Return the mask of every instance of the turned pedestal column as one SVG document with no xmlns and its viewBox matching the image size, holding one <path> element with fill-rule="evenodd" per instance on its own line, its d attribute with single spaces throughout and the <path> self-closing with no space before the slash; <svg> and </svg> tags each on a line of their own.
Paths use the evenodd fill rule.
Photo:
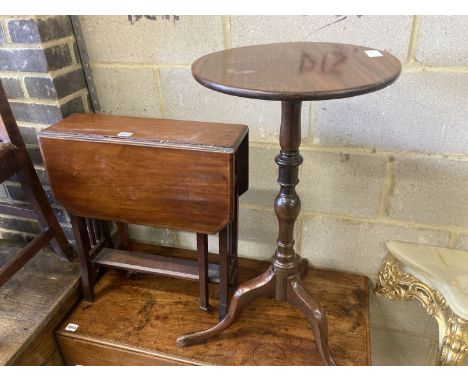
<svg viewBox="0 0 468 382">
<path fill-rule="evenodd" d="M 192 65 L 192 73 L 197 81 L 208 88 L 235 96 L 282 102 L 282 112 L 279 138 L 280 152 L 275 159 L 279 169 L 278 182 L 281 188 L 273 203 L 279 226 L 277 247 L 270 266 L 266 272 L 240 285 L 234 294 L 228 313 L 224 319 L 215 326 L 206 330 L 181 336 L 177 340 L 178 345 L 185 346 L 201 342 L 219 333 L 230 326 L 248 303 L 258 297 L 272 297 L 280 301 L 286 301 L 300 310 L 310 322 L 319 352 L 327 365 L 335 365 L 328 344 L 328 326 L 325 312 L 304 287 L 301 277 L 308 269 L 307 260 L 301 259 L 294 249 L 294 225 L 301 208 L 300 199 L 295 190 L 298 181 L 298 170 L 303 160 L 299 150 L 301 139 L 301 101 L 320 100 L 349 97 L 376 91 L 393 83 L 401 72 L 401 63 L 389 53 L 355 45 L 324 43 L 302 43 L 271 44 L 236 48 L 210 54 L 199 59 Z"/>
</svg>

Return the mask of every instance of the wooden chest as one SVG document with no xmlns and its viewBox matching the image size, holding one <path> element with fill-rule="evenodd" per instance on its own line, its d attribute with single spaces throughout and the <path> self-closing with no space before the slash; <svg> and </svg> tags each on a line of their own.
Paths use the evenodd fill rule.
<svg viewBox="0 0 468 382">
<path fill-rule="evenodd" d="M 51 187 L 56 198 L 72 215 L 177 229 L 208 234 L 214 234 L 234 219 L 236 195 L 244 193 L 248 187 L 248 130 L 246 126 L 214 123 L 151 119 L 90 114 L 75 114 L 40 132 L 39 141 Z"/>
<path fill-rule="evenodd" d="M 282 365 L 324 365 L 307 320 L 301 313 L 284 302 L 258 299 L 247 306 L 238 320 L 224 333 L 199 346 L 181 347 L 176 346 L 176 339 L 181 333 L 198 330 L 215 325 L 217 317 L 192 308 L 197 303 L 197 291 L 191 281 L 149 276 L 142 274 L 129 276 L 124 272 L 109 270 L 96 285 L 97 294 L 101 297 L 92 304 L 82 300 L 58 328 L 56 335 L 61 352 L 67 365 Z M 367 277 L 348 273 L 311 269 L 303 282 L 315 298 L 320 297 L 328 315 L 330 332 L 330 347 L 339 365 L 370 365 L 370 343 L 368 301 L 368 282 Z M 256 260 L 239 258 L 239 281 L 243 282 L 261 273 L 269 263 Z M 65 329 L 69 323 L 78 325 L 77 331 L 71 332 Z M 213 301 L 217 298 L 216 286 L 211 291 Z M 136 294 L 145 298 L 135 298 Z"/>
</svg>

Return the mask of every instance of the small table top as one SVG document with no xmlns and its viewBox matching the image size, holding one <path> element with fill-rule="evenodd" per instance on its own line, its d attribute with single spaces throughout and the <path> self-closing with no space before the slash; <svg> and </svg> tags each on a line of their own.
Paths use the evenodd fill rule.
<svg viewBox="0 0 468 382">
<path fill-rule="evenodd" d="M 240 47 L 213 53 L 200 58 L 192 64 L 192 72 L 195 79 L 204 86 L 223 93 L 243 97 L 270 100 L 292 101 L 329 99 L 349 97 L 382 89 L 395 81 L 401 72 L 401 64 L 398 59 L 387 52 L 360 46 L 336 43 L 304 42 L 292 42 Z"/>
<path fill-rule="evenodd" d="M 191 148 L 197 150 L 231 153 L 236 150 L 249 130 L 246 126 L 237 124 L 216 123 L 163 119 L 117 116 L 83 113 L 76 113 L 39 132 L 39 138 L 52 138 L 98 142 L 103 141 L 119 143 L 162 147 Z"/>
</svg>

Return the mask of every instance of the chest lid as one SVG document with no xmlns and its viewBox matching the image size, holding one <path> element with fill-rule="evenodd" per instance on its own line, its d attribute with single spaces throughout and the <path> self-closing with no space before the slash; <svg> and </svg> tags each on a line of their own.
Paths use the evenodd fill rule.
<svg viewBox="0 0 468 382">
<path fill-rule="evenodd" d="M 235 152 L 248 130 L 247 126 L 235 124 L 216 123 L 148 118 L 116 116 L 78 113 L 74 114 L 38 133 L 39 138 L 45 138 L 126 144 L 161 147 L 166 147 L 230 153 Z"/>
</svg>

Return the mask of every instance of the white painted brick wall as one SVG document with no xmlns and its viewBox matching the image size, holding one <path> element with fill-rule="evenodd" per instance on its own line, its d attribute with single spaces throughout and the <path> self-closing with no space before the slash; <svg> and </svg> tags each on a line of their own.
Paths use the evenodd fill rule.
<svg viewBox="0 0 468 382">
<path fill-rule="evenodd" d="M 190 64 L 197 58 L 205 54 L 224 48 L 223 25 L 221 16 L 181 16 L 178 21 L 160 19 L 155 20 L 141 19 L 132 25 L 128 20 L 128 16 L 89 16 L 81 17 L 82 28 L 91 62 L 108 62 L 142 64 Z"/>
<path fill-rule="evenodd" d="M 245 124 L 249 126 L 249 136 L 251 140 L 260 141 L 272 141 L 276 142 L 279 132 L 281 113 L 281 102 L 275 102 L 235 97 L 213 91 L 202 86 L 193 79 L 189 68 L 161 68 L 161 75 L 162 91 L 164 95 L 167 118 Z M 303 106 L 302 115 L 302 133 L 304 139 L 308 136 L 310 103 L 306 102 Z"/>
<path fill-rule="evenodd" d="M 394 190 L 390 200 L 389 215 L 392 219 L 410 221 L 422 222 L 436 225 L 443 224 L 468 227 L 468 161 L 456 161 L 445 159 L 417 158 L 401 158 L 394 161 Z"/>
<path fill-rule="evenodd" d="M 231 16 L 232 47 L 269 43 L 292 41 L 317 41 L 347 43 L 361 45 L 389 51 L 405 63 L 407 57 L 413 19 L 412 16 L 274 16 Z"/>
<path fill-rule="evenodd" d="M 159 118 L 162 116 L 159 96 L 154 71 L 149 68 L 133 68 L 93 67 L 93 75 L 102 113 L 114 115 L 149 117 Z M 145 93 L 144 97 L 140 96 Z"/>
<path fill-rule="evenodd" d="M 415 56 L 416 60 L 426 65 L 433 66 L 468 66 L 468 16 L 423 16 L 421 19 L 418 42 Z"/>
<path fill-rule="evenodd" d="M 377 92 L 353 98 L 321 102 L 317 103 L 317 124 L 314 130 L 314 143 L 329 146 L 358 146 L 395 151 L 413 151 L 431 153 L 451 153 L 464 154 L 468 153 L 468 109 L 466 105 L 468 98 L 468 70 L 467 73 L 438 73 L 428 72 L 404 73 L 396 83 L 389 87 Z"/>
<path fill-rule="evenodd" d="M 361 155 L 353 153 L 349 154 L 345 150 L 341 152 L 302 152 L 304 162 L 300 172 L 300 182 L 297 189 L 301 198 L 303 211 L 313 211 L 355 216 L 376 216 L 379 209 L 381 192 L 385 173 L 385 158 L 374 155 Z"/>
<path fill-rule="evenodd" d="M 301 154 L 305 160 L 300 170 L 297 191 L 301 199 L 302 211 L 314 211 L 359 216 L 374 216 L 378 213 L 382 186 L 385 173 L 385 160 L 382 156 L 370 155 L 349 154 L 345 152 L 312 152 L 303 150 Z M 279 152 L 278 148 L 264 148 L 255 146 L 250 148 L 250 178 L 249 191 L 240 199 L 245 202 L 272 208 L 278 190 L 275 186 L 277 178 L 277 168 L 274 158 Z"/>
<path fill-rule="evenodd" d="M 396 240 L 445 246 L 448 242 L 448 233 L 441 231 L 422 229 L 387 224 L 366 222 L 324 217 L 306 217 L 303 224 L 302 245 L 300 254 L 304 257 L 309 259 L 313 266 L 375 276 L 379 270 L 382 260 L 388 254 L 385 243 L 390 240 Z"/>
</svg>

